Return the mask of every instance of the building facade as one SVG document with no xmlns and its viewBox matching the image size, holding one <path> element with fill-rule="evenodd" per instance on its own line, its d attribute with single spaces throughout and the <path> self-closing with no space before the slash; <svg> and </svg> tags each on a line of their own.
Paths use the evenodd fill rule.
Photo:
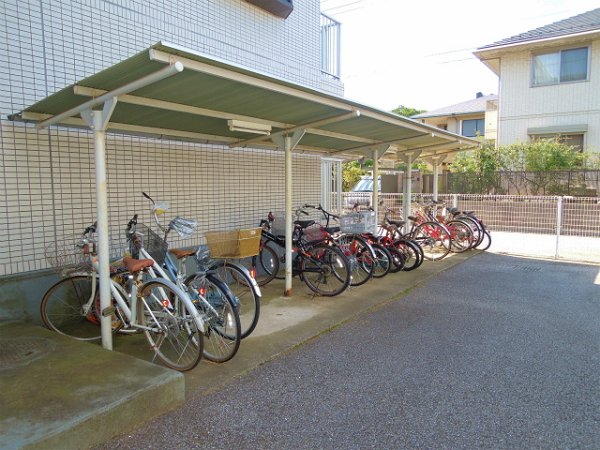
<svg viewBox="0 0 600 450">
<path fill-rule="evenodd" d="M 0 320 L 26 319 L 37 321 L 40 296 L 54 280 L 43 252 L 55 242 L 73 243 L 73 238 L 95 220 L 94 140 L 88 131 L 54 126 L 38 132 L 33 125 L 7 120 L 8 116 L 63 88 L 135 54 L 159 41 L 165 41 L 308 87 L 337 95 L 342 95 L 343 86 L 336 77 L 322 71 L 322 27 L 319 0 L 295 1 L 293 12 L 285 19 L 243 0 L 177 0 L 170 2 L 127 0 L 116 2 L 105 0 L 5 0 L 0 7 L 0 142 L 3 178 L 0 182 L 0 225 L 4 231 L 0 236 L 0 279 L 6 288 L 0 302 Z M 107 133 L 107 162 L 111 244 L 111 253 L 117 257 L 123 249 L 123 227 L 135 212 L 150 225 L 149 206 L 140 193 L 144 190 L 157 199 L 169 202 L 172 214 L 198 220 L 198 231 L 191 239 L 173 242 L 174 246 L 202 244 L 204 231 L 256 226 L 269 210 L 284 210 L 284 158 L 281 152 L 255 149 L 231 149 L 225 146 Z M 293 158 L 294 172 L 294 204 L 320 202 L 321 160 L 319 156 L 295 154 Z"/>
<path fill-rule="evenodd" d="M 498 144 L 503 145 L 547 137 L 560 136 L 568 144 L 600 153 L 600 8 L 479 48 L 474 54 L 499 77 Z"/>
<path fill-rule="evenodd" d="M 494 94 L 484 95 L 479 91 L 474 99 L 423 113 L 410 117 L 422 123 L 429 124 L 448 131 L 468 137 L 480 137 L 495 143 L 496 135 L 498 96 Z"/>
</svg>

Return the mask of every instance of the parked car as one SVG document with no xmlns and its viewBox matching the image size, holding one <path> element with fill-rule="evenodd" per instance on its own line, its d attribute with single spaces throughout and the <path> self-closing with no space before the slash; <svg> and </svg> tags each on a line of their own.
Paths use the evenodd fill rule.
<svg viewBox="0 0 600 450">
<path fill-rule="evenodd" d="M 344 208 L 347 209 L 351 208 L 357 203 L 362 206 L 371 206 L 373 187 L 373 176 L 362 176 L 360 180 L 353 186 L 349 193 L 344 194 Z M 381 177 L 379 177 L 378 184 L 379 192 L 381 192 Z"/>
</svg>

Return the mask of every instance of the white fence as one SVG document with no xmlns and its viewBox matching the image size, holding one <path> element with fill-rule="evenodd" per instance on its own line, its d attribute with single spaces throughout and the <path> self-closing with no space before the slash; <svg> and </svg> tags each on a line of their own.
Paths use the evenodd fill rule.
<svg viewBox="0 0 600 450">
<path fill-rule="evenodd" d="M 447 194 L 439 195 L 439 199 L 461 210 L 474 211 L 492 232 L 492 251 L 515 254 L 566 259 L 600 263 L 600 197 L 522 196 L 498 195 Z M 385 205 L 397 211 L 397 218 L 401 218 L 403 194 L 379 194 Z M 415 194 L 412 202 L 432 200 L 432 195 Z M 366 192 L 360 200 L 362 204 L 370 202 L 370 194 Z M 345 199 L 352 196 L 352 203 L 357 197 L 358 193 L 343 193 Z M 348 205 L 349 201 L 344 201 L 343 205 Z"/>
</svg>

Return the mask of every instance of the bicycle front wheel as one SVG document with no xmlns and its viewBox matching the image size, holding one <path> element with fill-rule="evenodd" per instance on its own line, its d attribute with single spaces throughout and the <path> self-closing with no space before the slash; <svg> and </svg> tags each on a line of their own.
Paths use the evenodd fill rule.
<svg viewBox="0 0 600 450">
<path fill-rule="evenodd" d="M 381 245 L 376 243 L 371 244 L 376 257 L 376 262 L 375 269 L 373 275 L 374 278 L 381 278 L 388 274 L 390 271 L 394 262 L 393 258 L 391 254 L 386 248 Z"/>
<path fill-rule="evenodd" d="M 185 371 L 193 369 L 201 359 L 203 352 L 203 336 L 194 318 L 194 311 L 189 310 L 187 305 L 176 291 L 177 288 L 162 280 L 153 279 L 147 282 L 140 288 L 138 306 L 139 321 L 144 329 L 144 333 L 155 354 L 166 366 L 179 371 Z"/>
<path fill-rule="evenodd" d="M 472 230 L 466 222 L 461 220 L 452 220 L 445 224 L 451 236 L 451 251 L 457 253 L 461 253 L 471 248 L 474 243 Z"/>
<path fill-rule="evenodd" d="M 376 258 L 372 248 L 368 242 L 361 237 L 356 235 L 349 234 L 340 236 L 336 241 L 337 245 L 350 262 L 351 266 L 351 286 L 359 286 L 370 280 L 373 276 Z"/>
<path fill-rule="evenodd" d="M 435 261 L 440 260 L 447 256 L 450 251 L 451 245 L 451 238 L 449 233 L 445 227 L 435 222 L 424 222 L 415 228 L 412 238 L 420 245 L 423 250 L 423 256 L 430 261 Z"/>
<path fill-rule="evenodd" d="M 55 284 L 45 293 L 40 306 L 41 317 L 46 327 L 61 334 L 78 340 L 87 341 L 101 339 L 101 331 L 100 324 L 95 311 L 97 288 L 92 291 L 93 280 L 92 276 L 76 275 L 61 280 Z"/>
<path fill-rule="evenodd" d="M 191 283 L 192 287 L 198 290 L 201 296 L 194 299 L 197 307 L 203 316 L 206 327 L 204 335 L 204 348 L 203 355 L 210 361 L 221 363 L 228 361 L 234 357 L 239 348 L 241 339 L 240 320 L 236 303 L 233 299 L 233 295 L 226 285 L 214 275 L 206 274 L 198 277 Z"/>
<path fill-rule="evenodd" d="M 260 289 L 253 284 L 258 282 L 253 280 L 249 272 L 243 267 L 241 267 L 234 263 L 225 261 L 213 264 L 210 268 L 216 270 L 218 276 L 227 286 L 239 303 L 238 308 L 241 330 L 241 338 L 243 339 L 250 335 L 254 330 L 258 322 L 260 314 Z"/>
<path fill-rule="evenodd" d="M 310 250 L 308 257 L 303 256 L 300 262 L 299 270 L 306 285 L 314 292 L 323 296 L 335 296 L 346 290 L 350 283 L 350 263 L 343 253 L 337 248 L 324 245 L 317 245 Z"/>
</svg>

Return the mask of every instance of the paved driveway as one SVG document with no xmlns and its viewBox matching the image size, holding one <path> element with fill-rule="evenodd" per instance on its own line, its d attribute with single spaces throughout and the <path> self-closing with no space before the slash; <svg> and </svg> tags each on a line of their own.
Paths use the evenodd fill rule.
<svg viewBox="0 0 600 450">
<path fill-rule="evenodd" d="M 600 448 L 600 267 L 541 261 L 483 253 L 444 273 L 391 304 L 328 333 L 274 361 L 264 365 L 218 392 L 191 400 L 184 408 L 166 415 L 133 434 L 108 443 L 104 448 L 216 448 L 331 449 L 368 448 Z"/>
</svg>

